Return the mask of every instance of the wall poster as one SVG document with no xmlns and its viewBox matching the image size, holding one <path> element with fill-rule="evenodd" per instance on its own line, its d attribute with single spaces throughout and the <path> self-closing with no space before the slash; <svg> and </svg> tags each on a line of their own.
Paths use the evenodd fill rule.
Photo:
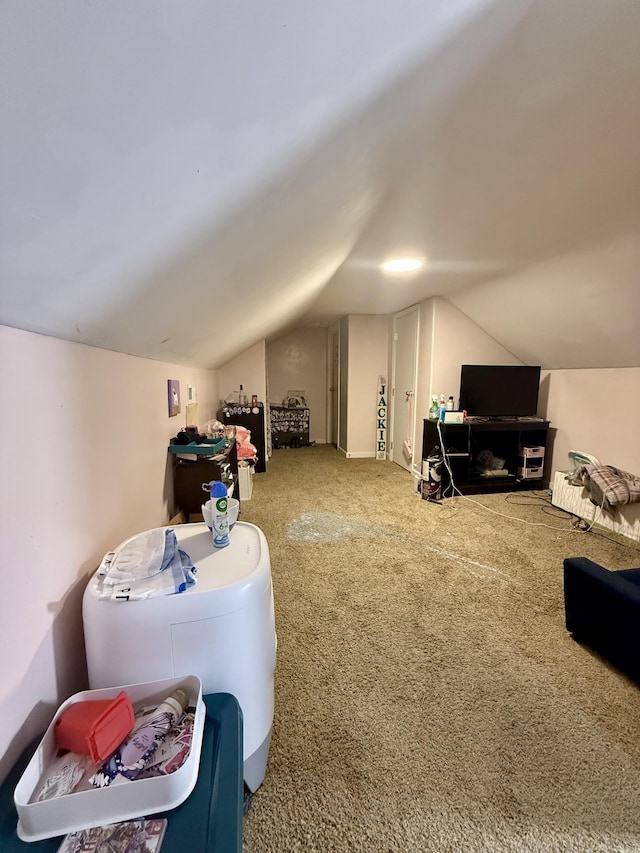
<svg viewBox="0 0 640 853">
<path fill-rule="evenodd" d="M 170 418 L 181 413 L 180 396 L 180 385 L 179 380 L 168 380 L 168 412 Z"/>
</svg>

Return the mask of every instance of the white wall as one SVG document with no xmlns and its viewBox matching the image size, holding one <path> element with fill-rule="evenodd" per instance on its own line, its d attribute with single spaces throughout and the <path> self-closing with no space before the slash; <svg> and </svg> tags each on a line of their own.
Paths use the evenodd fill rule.
<svg viewBox="0 0 640 853">
<path fill-rule="evenodd" d="M 257 395 L 259 401 L 266 404 L 266 346 L 265 341 L 261 340 L 239 355 L 220 367 L 217 373 L 221 399 L 237 401 L 237 394 L 241 383 L 250 401 L 253 394 Z"/>
<path fill-rule="evenodd" d="M 375 456 L 376 440 L 376 418 L 378 395 L 378 376 L 387 374 L 389 341 L 389 322 L 387 316 L 369 315 L 349 315 L 348 358 L 347 439 L 346 453 L 348 457 Z"/>
<path fill-rule="evenodd" d="M 259 455 L 267 461 L 268 455 L 268 416 L 266 362 L 266 341 L 261 340 L 219 368 L 217 375 L 221 398 L 225 400 L 236 401 L 240 385 L 243 384 L 243 391 L 247 395 L 249 402 L 254 394 L 258 397 L 258 401 L 264 403 L 264 445 L 263 449 L 257 448 Z"/>
<path fill-rule="evenodd" d="M 523 6 L 527 0 L 501 0 L 505 13 L 485 23 L 483 14 L 496 0 L 394 0 L 369 0 L 365 21 L 358 5 L 335 0 L 305 4 L 292 0 L 232 3 L 191 0 L 187 5 L 140 0 L 134 3 L 98 3 L 57 0 L 55 16 L 38 0 L 4 3 L 0 33 L 0 75 L 3 123 L 0 185 L 3 189 L 1 322 L 121 351 L 215 367 L 305 313 L 357 241 L 377 202 L 395 180 L 395 162 L 404 160 L 394 137 L 417 116 L 413 86 L 393 86 L 398 77 L 413 76 L 414 65 L 438 61 L 444 44 L 478 17 L 480 26 L 449 61 L 448 70 L 420 94 L 421 112 L 460 86 L 477 67 L 514 18 L 507 6 Z"/>
<path fill-rule="evenodd" d="M 605 464 L 610 464 L 633 473 L 640 473 L 640 444 L 637 440 L 637 424 L 640 420 L 640 367 L 601 369 L 575 369 L 542 371 L 538 415 L 551 421 L 551 439 L 545 472 L 566 468 L 568 450 L 581 450 L 596 456 Z M 462 363 L 519 364 L 519 360 L 450 302 L 442 297 L 435 297 L 421 303 L 416 424 L 416 435 L 421 435 L 423 419 L 428 416 L 430 394 L 453 394 L 457 405 L 459 390 L 460 367 Z"/>
<path fill-rule="evenodd" d="M 568 450 L 579 450 L 595 456 L 604 464 L 615 466 L 640 476 L 640 443 L 638 439 L 638 424 L 640 420 L 640 368 L 590 369 L 556 370 L 545 373 L 542 380 L 543 393 L 540 414 L 549 419 L 555 435 L 549 472 L 568 468 Z"/>
<path fill-rule="evenodd" d="M 517 357 L 446 299 L 437 296 L 434 300 L 435 321 L 433 339 L 433 362 L 431 394 L 444 393 L 446 397 L 453 394 L 456 406 L 458 405 L 460 386 L 460 370 L 462 363 L 518 365 L 522 363 Z"/>
<path fill-rule="evenodd" d="M 418 362 L 418 388 L 416 398 L 416 445 L 420 453 L 423 420 L 428 417 L 428 411 L 432 395 L 444 393 L 446 397 L 453 394 L 456 408 L 459 400 L 461 364 L 521 364 L 518 359 L 449 301 L 441 297 L 434 297 L 420 304 L 420 324 Z"/>
<path fill-rule="evenodd" d="M 310 410 L 310 440 L 319 443 L 326 443 L 327 439 L 327 329 L 318 327 L 312 327 L 294 331 L 266 347 L 267 368 L 269 381 L 270 404 L 280 405 L 289 390 L 300 389 L 306 391 L 306 400 Z"/>
<path fill-rule="evenodd" d="M 501 341 L 526 364 L 539 364 L 548 368 L 632 367 L 640 365 L 640 285 L 640 231 L 619 234 L 615 239 L 584 247 L 531 266 L 518 274 L 503 277 L 450 295 L 451 302 L 475 320 L 489 334 Z M 592 202 L 585 197 L 586 207 Z"/>
<path fill-rule="evenodd" d="M 638 474 L 640 467 L 636 426 L 640 412 L 640 285 L 640 236 L 636 231 L 622 233 L 611 239 L 583 247 L 532 266 L 518 274 L 504 277 L 449 296 L 451 301 L 463 311 L 468 312 L 490 333 L 494 334 L 527 363 L 558 366 L 562 369 L 543 370 L 539 414 L 550 420 L 552 441 L 545 469 L 547 475 L 567 467 L 568 450 L 584 450 L 604 462 Z M 606 304 L 599 296 L 607 293 Z M 595 367 L 607 363 L 607 368 Z"/>
<path fill-rule="evenodd" d="M 80 600 L 89 575 L 94 571 L 104 553 L 135 532 L 165 524 L 174 512 L 170 457 L 167 451 L 169 440 L 186 422 L 184 403 L 187 382 L 197 387 L 201 423 L 214 416 L 219 393 L 215 373 L 129 356 L 0 326 L 0 360 L 5 370 L 5 402 L 0 411 L 0 469 L 2 473 L 0 531 L 0 780 L 4 777 L 22 749 L 48 722 L 61 701 L 87 685 Z M 168 417 L 167 379 L 180 380 L 183 414 Z"/>
</svg>

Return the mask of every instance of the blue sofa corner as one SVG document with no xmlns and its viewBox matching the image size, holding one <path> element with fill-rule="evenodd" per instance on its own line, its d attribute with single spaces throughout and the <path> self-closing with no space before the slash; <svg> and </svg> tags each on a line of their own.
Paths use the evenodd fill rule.
<svg viewBox="0 0 640 853">
<path fill-rule="evenodd" d="M 576 641 L 589 646 L 634 680 L 640 684 L 640 568 L 612 571 L 586 558 L 566 558 L 564 562 L 564 595 L 566 627 Z"/>
</svg>

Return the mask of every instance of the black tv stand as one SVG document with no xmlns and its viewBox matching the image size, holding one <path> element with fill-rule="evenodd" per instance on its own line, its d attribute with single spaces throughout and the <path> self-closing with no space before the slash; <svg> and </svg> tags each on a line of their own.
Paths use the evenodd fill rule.
<svg viewBox="0 0 640 853">
<path fill-rule="evenodd" d="M 511 423 L 519 423 L 524 422 L 528 423 L 532 422 L 537 423 L 544 423 L 542 418 L 527 416 L 467 416 L 467 422 L 471 424 L 472 423 L 487 422 L 492 423 L 500 423 L 504 422 Z"/>
<path fill-rule="evenodd" d="M 434 453 L 445 458 L 453 475 L 454 484 L 461 494 L 477 494 L 485 492 L 500 492 L 543 488 L 544 479 L 542 475 L 533 477 L 523 476 L 519 473 L 522 463 L 519 450 L 522 446 L 546 448 L 550 422 L 536 419 L 508 418 L 504 419 L 468 419 L 464 424 L 449 424 L 425 419 L 423 423 L 423 444 L 422 451 L 424 460 Z M 496 458 L 504 460 L 504 465 L 500 470 L 507 473 L 495 475 L 480 468 L 477 457 L 486 450 Z M 444 464 L 442 470 L 442 494 L 446 497 L 454 493 L 449 472 Z"/>
</svg>

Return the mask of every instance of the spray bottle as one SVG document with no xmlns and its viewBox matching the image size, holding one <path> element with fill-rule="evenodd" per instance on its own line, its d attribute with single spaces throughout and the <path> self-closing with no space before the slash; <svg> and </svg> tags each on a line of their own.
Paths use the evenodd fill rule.
<svg viewBox="0 0 640 853">
<path fill-rule="evenodd" d="M 440 421 L 444 421 L 444 414 L 446 410 L 446 399 L 444 394 L 441 393 L 439 401 L 439 417 Z"/>
<path fill-rule="evenodd" d="M 221 481 L 216 480 L 211 483 L 210 493 L 211 497 L 213 543 L 216 548 L 226 547 L 229 543 L 228 500 L 227 488 Z"/>
<path fill-rule="evenodd" d="M 432 395 L 430 408 L 428 416 L 430 421 L 435 421 L 439 420 L 440 414 L 437 395 Z"/>
</svg>

